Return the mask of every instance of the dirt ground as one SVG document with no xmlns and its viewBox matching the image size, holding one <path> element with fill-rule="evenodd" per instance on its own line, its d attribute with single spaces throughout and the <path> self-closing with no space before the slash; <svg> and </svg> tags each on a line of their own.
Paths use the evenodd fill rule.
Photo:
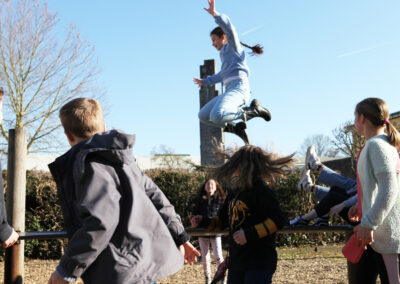
<svg viewBox="0 0 400 284">
<path fill-rule="evenodd" d="M 278 267 L 273 279 L 273 283 L 347 283 L 347 268 L 346 261 L 341 254 L 341 246 L 320 246 L 318 247 L 292 248 L 283 248 L 278 250 L 279 258 Z M 41 260 L 26 260 L 25 265 L 25 283 L 47 283 L 48 278 L 57 265 L 57 261 Z M 198 263 L 192 266 L 186 265 L 181 271 L 174 275 L 158 281 L 159 284 L 199 284 L 204 283 L 202 269 L 202 265 Z M 3 270 L 4 263 L 0 262 L 0 284 L 3 279 Z M 76 283 L 82 284 L 84 282 L 78 281 Z M 216 265 L 212 265 L 215 271 Z"/>
</svg>

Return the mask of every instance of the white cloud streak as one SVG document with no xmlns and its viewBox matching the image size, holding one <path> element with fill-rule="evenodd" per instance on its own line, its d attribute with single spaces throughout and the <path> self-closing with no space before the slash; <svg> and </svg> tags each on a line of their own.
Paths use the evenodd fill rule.
<svg viewBox="0 0 400 284">
<path fill-rule="evenodd" d="M 250 33 L 255 31 L 263 27 L 264 25 L 265 24 L 261 25 L 260 25 L 252 28 L 247 31 L 244 32 L 240 35 L 243 36 Z"/>
<path fill-rule="evenodd" d="M 336 58 L 340 59 L 346 57 L 362 53 L 370 51 L 376 49 L 376 48 L 384 46 L 389 44 L 391 42 L 387 42 L 383 43 L 368 47 L 356 50 L 342 54 L 336 56 Z"/>
</svg>

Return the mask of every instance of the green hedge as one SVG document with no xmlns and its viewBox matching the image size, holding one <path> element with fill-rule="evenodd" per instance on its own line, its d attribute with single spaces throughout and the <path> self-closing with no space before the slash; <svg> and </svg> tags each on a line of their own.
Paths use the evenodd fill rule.
<svg viewBox="0 0 400 284">
<path fill-rule="evenodd" d="M 57 202 L 57 197 L 56 186 L 49 173 L 33 171 L 27 171 L 27 178 L 26 209 L 26 231 L 58 231 L 63 230 L 63 221 L 61 209 Z M 177 170 L 162 170 L 158 169 L 145 172 L 163 191 L 174 206 L 176 211 L 181 216 L 185 226 L 189 226 L 188 216 L 192 210 L 194 205 L 194 200 L 200 187 L 205 181 L 206 173 L 202 170 L 195 171 Z M 301 192 L 296 189 L 297 183 L 299 179 L 299 173 L 293 173 L 285 179 L 280 181 L 274 190 L 281 202 L 281 206 L 286 213 L 289 220 L 302 213 L 305 213 L 313 207 L 313 203 L 311 194 L 306 192 Z M 47 241 L 41 240 L 26 241 L 25 256 L 32 258 L 59 258 L 62 254 L 66 240 L 51 240 Z M 327 242 L 335 242 L 344 240 L 343 234 L 328 233 L 324 234 L 278 234 L 277 242 L 278 246 L 291 245 L 316 244 Z M 6 173 L 3 172 L 4 182 L 6 191 Z M 336 219 L 336 223 L 340 220 Z"/>
</svg>

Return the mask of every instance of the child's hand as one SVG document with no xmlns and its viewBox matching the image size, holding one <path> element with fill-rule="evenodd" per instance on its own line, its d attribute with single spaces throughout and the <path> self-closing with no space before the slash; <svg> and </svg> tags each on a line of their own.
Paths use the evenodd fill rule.
<svg viewBox="0 0 400 284">
<path fill-rule="evenodd" d="M 194 78 L 193 81 L 194 83 L 198 85 L 198 87 L 202 87 L 203 85 L 202 80 L 198 78 Z"/>
<path fill-rule="evenodd" d="M 49 280 L 48 279 L 48 284 L 66 284 L 71 282 L 69 282 L 64 280 L 57 271 L 54 271 L 51 276 Z"/>
<path fill-rule="evenodd" d="M 191 265 L 196 262 L 197 262 L 197 257 L 201 255 L 199 251 L 189 242 L 187 242 L 180 246 L 179 245 L 179 249 L 182 254 L 183 254 L 184 258 L 184 263 L 188 263 Z"/>
<path fill-rule="evenodd" d="M 329 214 L 332 218 L 335 215 L 337 215 L 344 209 L 345 205 L 343 202 L 341 203 L 340 203 L 332 207 L 331 208 Z"/>
<path fill-rule="evenodd" d="M 367 249 L 367 245 L 369 245 L 373 243 L 373 229 L 359 225 L 358 225 L 354 228 L 354 232 L 358 233 L 357 234 L 357 246 L 361 246 L 365 248 L 363 249 Z"/>
<path fill-rule="evenodd" d="M 359 221 L 358 212 L 358 205 L 356 204 L 351 207 L 350 208 L 348 212 L 348 216 L 350 221 L 357 222 Z"/>
<path fill-rule="evenodd" d="M 204 10 L 205 10 L 214 17 L 215 17 L 216 13 L 215 8 L 215 1 L 213 0 L 208 0 L 209 6 L 209 8 L 204 8 Z"/>
<path fill-rule="evenodd" d="M 5 248 L 9 247 L 13 245 L 18 241 L 19 237 L 18 233 L 13 229 L 13 231 L 11 235 L 3 244 L 4 248 Z"/>
<path fill-rule="evenodd" d="M 202 220 L 202 215 L 192 215 L 190 218 L 191 226 L 194 228 L 198 227 L 199 224 Z"/>
<path fill-rule="evenodd" d="M 238 231 L 237 231 L 233 234 L 233 238 L 235 242 L 239 245 L 244 245 L 248 242 L 247 241 L 244 231 L 242 229 Z"/>
</svg>

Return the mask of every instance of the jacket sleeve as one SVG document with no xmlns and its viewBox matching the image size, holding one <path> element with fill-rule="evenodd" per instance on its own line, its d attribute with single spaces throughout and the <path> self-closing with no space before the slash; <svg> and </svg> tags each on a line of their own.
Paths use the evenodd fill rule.
<svg viewBox="0 0 400 284">
<path fill-rule="evenodd" d="M 371 143 L 368 147 L 368 161 L 372 167 L 372 171 L 378 186 L 377 195 L 371 209 L 367 212 L 363 213 L 363 217 L 361 221 L 361 225 L 371 228 L 375 230 L 385 219 L 393 207 L 397 200 L 399 195 L 399 187 L 396 175 L 396 164 L 398 157 L 398 155 L 392 156 L 377 143 Z"/>
<path fill-rule="evenodd" d="M 205 77 L 207 78 L 202 79 L 202 83 L 205 85 L 214 85 L 223 81 L 221 76 L 219 71 L 218 73 Z"/>
<path fill-rule="evenodd" d="M 143 184 L 146 194 L 150 199 L 164 221 L 170 232 L 177 246 L 181 245 L 188 241 L 190 238 L 186 232 L 182 223 L 179 215 L 175 212 L 174 207 L 169 201 L 162 191 L 159 188 L 149 177 L 142 172 L 138 167 L 142 175 L 142 180 Z"/>
<path fill-rule="evenodd" d="M 215 22 L 221 27 L 225 34 L 227 38 L 229 44 L 237 53 L 241 53 L 243 50 L 237 33 L 235 28 L 231 22 L 228 16 L 227 16 L 223 14 L 219 14 L 215 16 Z"/>
<path fill-rule="evenodd" d="M 262 191 L 257 201 L 258 214 L 260 214 L 262 221 L 259 223 L 247 228 L 244 228 L 246 238 L 249 242 L 266 237 L 266 236 L 274 234 L 278 230 L 283 227 L 286 221 L 285 216 L 281 208 L 278 200 L 275 194 L 270 189 L 262 190 Z"/>
<path fill-rule="evenodd" d="M 343 202 L 345 206 L 346 207 L 350 207 L 356 204 L 358 200 L 358 194 L 357 194 L 353 195 L 353 196 L 349 198 L 344 201 Z"/>
<path fill-rule="evenodd" d="M 12 227 L 8 224 L 7 219 L 5 204 L 4 198 L 3 181 L 1 177 L 0 178 L 0 240 L 1 242 L 5 242 L 11 235 L 13 230 Z M 1 166 L 0 165 L 0 175 L 2 172 Z"/>
<path fill-rule="evenodd" d="M 73 205 L 82 223 L 81 228 L 76 231 L 71 238 L 64 255 L 61 259 L 58 270 L 63 272 L 64 276 L 70 276 L 79 277 L 96 259 L 109 243 L 118 224 L 120 208 L 119 203 L 121 197 L 118 188 L 118 178 L 113 168 L 102 165 L 93 162 L 87 164 L 83 178 L 75 184 L 76 204 Z"/>
</svg>

